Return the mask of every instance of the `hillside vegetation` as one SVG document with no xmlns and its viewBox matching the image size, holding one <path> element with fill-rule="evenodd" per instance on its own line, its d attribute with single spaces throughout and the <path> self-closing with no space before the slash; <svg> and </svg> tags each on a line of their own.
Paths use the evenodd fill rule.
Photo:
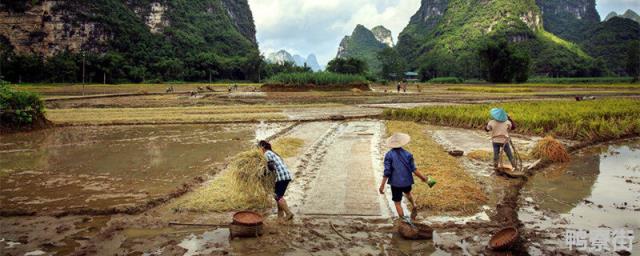
<svg viewBox="0 0 640 256">
<path fill-rule="evenodd" d="M 164 81 L 181 80 L 198 81 L 218 78 L 246 80 L 257 78 L 257 71 L 261 60 L 255 39 L 255 29 L 247 1 L 210 0 L 194 0 L 190 1 L 174 0 L 163 1 L 165 9 L 162 18 L 166 20 L 167 25 L 154 32 L 145 23 L 155 1 L 121 1 L 113 0 L 91 1 L 68 0 L 56 2 L 51 12 L 52 17 L 62 17 L 65 22 L 64 26 L 72 27 L 78 24 L 95 24 L 95 33 L 102 33 L 98 38 L 107 38 L 106 41 L 90 41 L 84 42 L 86 73 L 86 80 L 94 82 L 147 81 L 159 80 Z M 2 70 L 6 80 L 26 82 L 46 81 L 55 82 L 77 82 L 82 80 L 82 68 L 83 58 L 80 52 L 61 52 L 46 58 L 25 53 L 15 53 L 8 39 L 11 35 L 0 36 L 0 46 L 2 61 Z M 22 15 L 33 5 L 15 7 L 13 15 Z"/>
</svg>

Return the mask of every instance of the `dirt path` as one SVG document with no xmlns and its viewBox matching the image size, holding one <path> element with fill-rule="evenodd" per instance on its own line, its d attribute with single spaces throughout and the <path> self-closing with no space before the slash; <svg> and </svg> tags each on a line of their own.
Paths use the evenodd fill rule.
<svg viewBox="0 0 640 256">
<path fill-rule="evenodd" d="M 381 123 L 376 121 L 365 121 L 361 122 L 350 122 L 341 124 L 335 131 L 334 139 L 326 149 L 326 155 L 317 163 L 313 163 L 318 166 L 317 175 L 310 185 L 308 196 L 302 207 L 301 212 L 308 215 L 339 215 L 362 216 L 381 216 L 383 212 L 381 205 L 380 197 L 376 191 L 376 174 L 374 170 L 371 150 L 374 136 L 379 136 Z"/>
</svg>

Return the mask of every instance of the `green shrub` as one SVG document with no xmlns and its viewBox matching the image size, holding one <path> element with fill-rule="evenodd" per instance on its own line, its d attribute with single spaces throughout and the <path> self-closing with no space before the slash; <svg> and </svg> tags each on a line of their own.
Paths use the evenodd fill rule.
<svg viewBox="0 0 640 256">
<path fill-rule="evenodd" d="M 455 77 L 437 77 L 439 78 L 434 78 L 428 81 L 428 83 L 437 84 L 458 84 L 463 83 L 463 80 L 461 78 Z"/>
<path fill-rule="evenodd" d="M 18 126 L 31 124 L 37 118 L 42 116 L 44 112 L 44 104 L 38 95 L 31 92 L 18 91 L 11 88 L 7 85 L 0 85 L 0 120 L 4 126 L 5 124 L 12 125 L 18 125 Z"/>
<path fill-rule="evenodd" d="M 309 84 L 320 85 L 345 85 L 357 83 L 368 83 L 367 79 L 363 76 L 359 75 L 342 74 L 327 72 L 320 72 L 312 73 L 306 72 L 304 73 L 283 73 L 277 74 L 272 77 L 268 79 L 267 83 L 275 84 L 298 85 L 305 85 Z"/>
</svg>

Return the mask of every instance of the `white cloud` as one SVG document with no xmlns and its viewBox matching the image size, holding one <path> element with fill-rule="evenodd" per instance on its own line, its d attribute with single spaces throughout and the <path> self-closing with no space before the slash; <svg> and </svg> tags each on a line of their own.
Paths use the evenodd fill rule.
<svg viewBox="0 0 640 256">
<path fill-rule="evenodd" d="M 357 24 L 362 24 L 370 28 L 379 25 L 383 25 L 392 31 L 395 38 L 407 24 L 410 18 L 418 9 L 420 5 L 419 0 L 316 0 L 249 0 L 256 24 L 258 41 L 262 52 L 270 52 L 284 49 L 293 54 L 305 55 L 312 53 L 317 54 L 320 64 L 325 64 L 336 56 L 338 45 L 343 37 L 350 34 Z"/>
</svg>

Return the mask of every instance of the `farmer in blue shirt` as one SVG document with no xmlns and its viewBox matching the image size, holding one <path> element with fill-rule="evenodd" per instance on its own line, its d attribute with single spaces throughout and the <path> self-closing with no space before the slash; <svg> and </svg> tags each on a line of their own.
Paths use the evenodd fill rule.
<svg viewBox="0 0 640 256">
<path fill-rule="evenodd" d="M 401 147 L 409 143 L 411 139 L 409 135 L 401 133 L 396 133 L 386 140 L 387 146 L 392 149 L 385 155 L 384 162 L 384 177 L 380 186 L 379 192 L 384 195 L 385 185 L 387 182 L 391 187 L 393 201 L 399 217 L 403 219 L 405 218 L 401 203 L 403 195 L 404 194 L 412 205 L 412 212 L 416 212 L 416 205 L 411 192 L 413 183 L 414 185 L 413 173 L 423 181 L 427 183 L 427 177 L 423 176 L 416 168 L 413 155 Z"/>
<path fill-rule="evenodd" d="M 274 191 L 274 198 L 277 202 L 278 216 L 279 219 L 284 219 L 288 221 L 294 218 L 294 214 L 290 210 L 284 197 L 288 185 L 292 179 L 292 175 L 286 165 L 282 159 L 278 154 L 273 151 L 271 144 L 266 141 L 260 141 L 258 145 L 267 160 L 267 166 L 270 171 L 275 172 L 276 177 L 276 181 Z"/>
</svg>

